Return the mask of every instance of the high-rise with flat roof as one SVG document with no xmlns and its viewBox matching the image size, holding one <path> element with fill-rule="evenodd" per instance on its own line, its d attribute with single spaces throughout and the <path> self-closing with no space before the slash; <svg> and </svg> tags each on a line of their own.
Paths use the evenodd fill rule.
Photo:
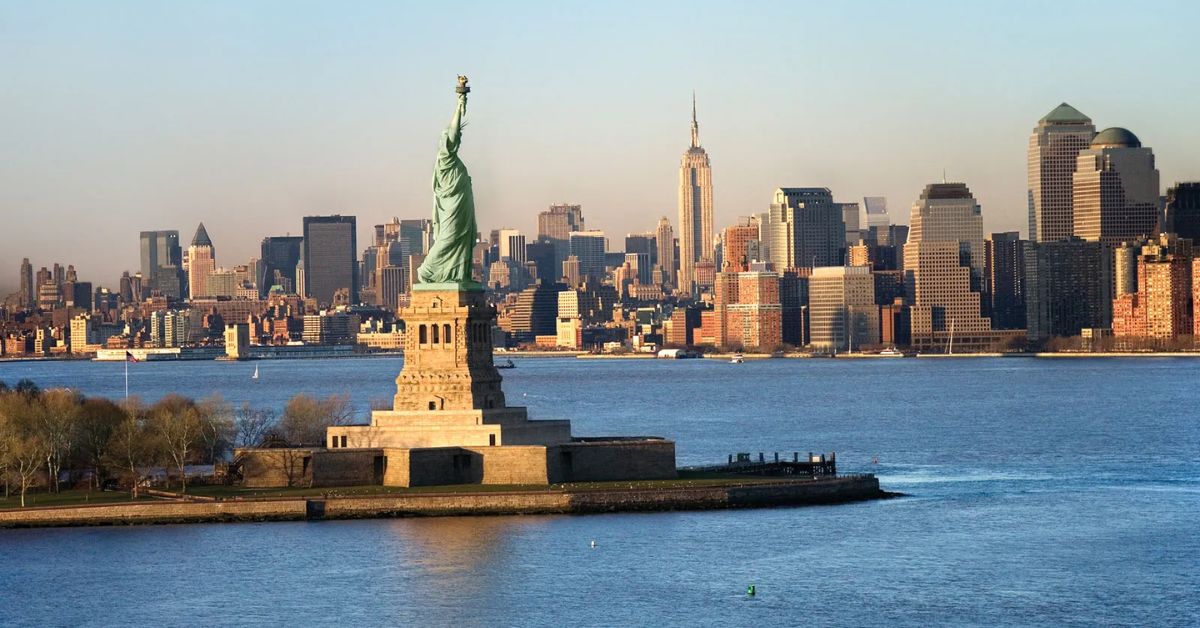
<svg viewBox="0 0 1200 628">
<path fill-rule="evenodd" d="M 1075 171 L 1079 152 L 1088 147 L 1095 132 L 1091 119 L 1066 103 L 1062 103 L 1039 121 L 1030 137 L 1028 153 L 1028 197 L 1029 239 L 1035 242 L 1056 241 L 1072 236 L 1074 225 L 1072 176 Z"/>
<path fill-rule="evenodd" d="M 569 254 L 569 239 L 571 231 L 586 231 L 584 218 L 582 214 L 581 205 L 560 203 L 551 205 L 548 209 L 539 213 L 538 220 L 538 240 L 549 240 L 555 246 L 555 266 L 559 267 L 566 259 Z"/>
<path fill-rule="evenodd" d="M 873 196 L 875 197 L 864 197 L 864 204 L 867 221 L 867 228 L 875 227 L 880 228 L 885 228 L 890 225 L 890 218 L 888 212 L 886 197 Z"/>
<path fill-rule="evenodd" d="M 261 297 L 266 298 L 273 286 L 279 286 L 286 293 L 299 294 L 297 268 L 301 261 L 303 245 L 303 236 L 275 236 L 263 238 L 261 244 L 257 283 Z"/>
<path fill-rule="evenodd" d="M 140 232 L 140 245 L 141 267 L 143 276 L 149 284 L 150 289 L 170 298 L 178 298 L 183 296 L 186 279 L 182 271 L 182 250 L 179 243 L 179 233 L 175 230 L 161 230 Z"/>
<path fill-rule="evenodd" d="M 983 289 L 985 314 L 991 318 L 993 329 L 1024 329 L 1026 317 L 1024 276 L 1025 272 L 1024 254 L 1025 250 L 1025 241 L 1020 239 L 1019 232 L 992 233 L 985 243 L 985 267 Z"/>
<path fill-rule="evenodd" d="M 681 159 L 679 174 L 679 193 L 678 197 L 680 232 L 680 259 L 679 288 L 688 292 L 694 292 L 697 280 L 695 268 L 698 261 L 715 261 L 713 243 L 714 228 L 712 176 L 709 156 L 700 143 L 694 96 L 693 94 L 693 114 L 691 128 L 691 142 Z"/>
<path fill-rule="evenodd" d="M 1083 328 L 1107 328 L 1111 325 L 1112 301 L 1111 251 L 1099 242 L 1088 242 L 1075 237 L 1055 242 L 1027 243 L 1025 252 L 1026 310 L 1027 336 L 1032 341 L 1040 341 L 1055 337 L 1078 336 Z"/>
<path fill-rule="evenodd" d="M 1100 132 L 1092 140 L 1090 147 L 1078 154 L 1076 169 L 1073 176 L 1074 235 L 1088 241 L 1097 241 L 1110 245 L 1116 245 L 1124 241 L 1153 235 L 1159 222 L 1159 175 L 1151 149 L 1142 146 L 1140 140 L 1127 129 L 1113 127 Z"/>
<path fill-rule="evenodd" d="M 603 231 L 595 230 L 574 232 L 569 234 L 569 254 L 578 260 L 581 278 L 603 279 L 606 273 L 605 253 L 606 245 L 606 239 Z"/>
<path fill-rule="evenodd" d="M 1176 234 L 1180 237 L 1190 239 L 1194 242 L 1200 242 L 1200 182 L 1184 182 L 1178 183 L 1168 189 L 1166 197 L 1165 212 L 1165 231 Z"/>
<path fill-rule="evenodd" d="M 660 217 L 656 230 L 657 262 L 665 275 L 666 282 L 672 286 L 676 285 L 676 260 L 675 253 L 676 247 L 674 231 L 668 217 Z"/>
<path fill-rule="evenodd" d="M 772 261 L 777 270 L 842 265 L 841 257 L 845 244 L 845 229 L 841 204 L 833 202 L 832 193 L 828 188 L 779 188 L 774 193 L 770 211 L 771 241 L 769 247 Z"/>
<path fill-rule="evenodd" d="M 815 348 L 832 352 L 840 352 L 878 343 L 880 335 L 879 328 L 879 309 L 875 302 L 874 281 L 869 268 L 862 266 L 814 267 L 808 281 L 808 297 L 810 316 L 810 344 Z"/>
<path fill-rule="evenodd" d="M 340 290 L 347 290 L 350 304 L 358 303 L 356 220 L 354 216 L 333 215 L 329 216 L 309 216 L 303 218 L 304 239 L 303 264 L 304 270 L 305 296 L 316 299 L 319 305 L 330 305 L 334 303 L 334 296 Z"/>
<path fill-rule="evenodd" d="M 36 288 L 34 282 L 32 266 L 28 258 L 24 258 L 21 264 L 19 274 L 19 293 L 20 303 L 23 308 L 30 310 L 34 308 L 36 301 Z"/>
</svg>

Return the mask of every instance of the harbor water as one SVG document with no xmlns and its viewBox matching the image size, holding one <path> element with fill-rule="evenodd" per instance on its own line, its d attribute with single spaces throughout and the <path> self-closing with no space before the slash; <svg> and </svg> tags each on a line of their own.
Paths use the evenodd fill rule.
<svg viewBox="0 0 1200 628">
<path fill-rule="evenodd" d="M 533 418 L 571 418 L 576 436 L 655 435 L 675 439 L 681 466 L 722 462 L 732 453 L 836 452 L 840 472 L 876 472 L 886 490 L 904 492 L 900 499 L 821 507 L 581 516 L 489 517 L 60 529 L 0 530 L 0 625 L 489 625 L 1137 625 L 1200 625 L 1200 468 L 1199 361 L 1185 358 L 1011 359 L 751 360 L 739 365 L 715 360 L 594 360 L 523 358 L 504 374 L 509 405 L 527 405 Z M 392 396 L 399 357 L 257 362 L 260 377 L 251 379 L 255 363 L 154 362 L 129 364 L 130 392 L 149 402 L 171 391 L 279 410 L 292 394 L 347 394 L 361 413 Z M 124 363 L 20 362 L 0 364 L 0 379 L 11 385 L 26 377 L 45 387 L 67 386 L 89 395 L 124 396 Z"/>
</svg>

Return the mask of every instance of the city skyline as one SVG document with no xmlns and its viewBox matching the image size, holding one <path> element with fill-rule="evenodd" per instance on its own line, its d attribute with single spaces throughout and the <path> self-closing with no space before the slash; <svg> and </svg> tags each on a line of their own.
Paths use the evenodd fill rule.
<svg viewBox="0 0 1200 628">
<path fill-rule="evenodd" d="M 748 11 L 714 8 L 686 34 L 726 44 L 684 60 L 661 52 L 652 35 L 677 15 L 664 8 L 637 8 L 634 14 L 582 8 L 586 20 L 530 9 L 511 9 L 524 17 L 493 29 L 486 7 L 463 19 L 465 50 L 438 64 L 401 63 L 422 51 L 420 27 L 448 17 L 424 8 L 379 7 L 370 17 L 314 8 L 288 16 L 292 26 L 258 39 L 256 28 L 275 14 L 248 6 L 164 11 L 133 2 L 104 12 L 104 19 L 59 21 L 52 6 L 5 11 L 14 35 L 0 43 L 0 54 L 24 61 L 9 77 L 0 111 L 10 122 L 11 154 L 0 171 L 0 209 L 36 217 L 25 230 L 0 234 L 0 268 L 16 268 L 25 256 L 38 267 L 54 261 L 77 264 L 91 281 L 104 286 L 138 265 L 129 229 L 190 231 L 201 220 L 221 246 L 223 259 L 243 262 L 256 254 L 261 237 L 300 233 L 303 215 L 357 215 L 360 241 L 369 241 L 366 229 L 393 216 L 418 219 L 428 214 L 428 154 L 442 110 L 431 103 L 448 74 L 469 68 L 489 97 L 475 109 L 477 140 L 466 157 L 481 193 L 480 228 L 510 225 L 533 235 L 537 212 L 554 202 L 578 203 L 611 238 L 652 229 L 659 216 L 674 216 L 676 158 L 686 144 L 689 97 L 695 88 L 719 182 L 714 188 L 715 231 L 749 213 L 767 211 L 772 189 L 787 186 L 829 186 L 838 202 L 885 195 L 893 207 L 906 208 L 942 172 L 969 185 L 984 209 L 984 231 L 1027 230 L 1025 144 L 1035 122 L 1063 100 L 1086 112 L 1098 128 L 1127 127 L 1155 152 L 1163 188 L 1200 172 L 1200 129 L 1183 118 L 1200 85 L 1178 72 L 1171 51 L 1183 49 L 1192 6 L 1164 2 L 1156 11 L 1111 5 L 1087 10 L 1095 19 L 1071 23 L 1078 7 L 1009 7 L 1005 15 L 985 7 L 756 7 Z M 783 18 L 825 21 L 829 32 L 809 33 L 815 39 L 855 36 L 833 54 L 811 45 L 791 50 L 758 38 L 759 29 Z M 944 33 L 946 43 L 964 43 L 954 55 L 911 48 L 902 25 L 926 19 L 936 28 L 957 20 L 989 23 L 987 32 Z M 1106 43 L 1091 64 L 1045 64 L 1065 52 L 1072 35 Z M 317 51 L 301 46 L 325 20 L 347 35 Z M 1131 28 L 1154 30 L 1136 49 L 1109 37 Z M 619 20 L 627 49 L 614 50 L 600 31 Z M 1028 22 L 1036 18 L 1039 28 L 1057 29 L 1060 41 L 1033 39 Z M 544 28 L 548 38 L 534 46 L 519 39 L 527 26 Z M 541 48 L 557 42 L 574 54 L 549 58 Z M 0 293 L 16 292 L 17 276 L 0 276 Z M 951 93 L 938 92 L 948 75 L 962 78 Z M 807 86 L 830 97 L 794 100 Z M 1144 89 L 1112 90 L 1113 76 Z M 513 50 L 502 64 L 487 57 L 494 49 Z M 152 59 L 138 53 L 151 43 L 164 46 Z M 1172 99 L 1144 98 L 1170 84 Z M 966 79 L 984 69 L 988 81 Z M 515 120 L 502 128 L 488 120 Z"/>
</svg>

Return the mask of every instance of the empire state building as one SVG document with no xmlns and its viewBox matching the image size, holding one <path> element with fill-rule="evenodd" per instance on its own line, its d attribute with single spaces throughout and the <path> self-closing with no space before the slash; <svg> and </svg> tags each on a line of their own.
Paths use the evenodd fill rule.
<svg viewBox="0 0 1200 628">
<path fill-rule="evenodd" d="M 714 261 L 713 224 L 713 201 L 711 171 L 709 156 L 700 145 L 694 93 L 693 96 L 693 115 L 691 127 L 691 144 L 681 158 L 679 182 L 679 220 L 680 266 L 679 286 L 682 290 L 696 294 L 696 274 L 695 270 L 697 261 Z"/>
</svg>

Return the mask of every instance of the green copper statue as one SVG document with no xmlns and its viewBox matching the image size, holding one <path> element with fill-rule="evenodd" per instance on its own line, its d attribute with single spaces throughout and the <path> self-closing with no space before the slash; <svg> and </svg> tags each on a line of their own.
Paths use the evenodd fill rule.
<svg viewBox="0 0 1200 628">
<path fill-rule="evenodd" d="M 433 213 L 433 243 L 418 271 L 420 282 L 414 289 L 462 289 L 481 289 L 480 285 L 472 280 L 472 256 L 477 237 L 477 229 L 471 179 L 465 166 L 458 156 L 461 141 L 462 119 L 465 114 L 468 92 L 467 77 L 459 75 L 457 89 L 457 107 L 448 126 L 442 134 L 433 177 L 434 206 Z"/>
</svg>

